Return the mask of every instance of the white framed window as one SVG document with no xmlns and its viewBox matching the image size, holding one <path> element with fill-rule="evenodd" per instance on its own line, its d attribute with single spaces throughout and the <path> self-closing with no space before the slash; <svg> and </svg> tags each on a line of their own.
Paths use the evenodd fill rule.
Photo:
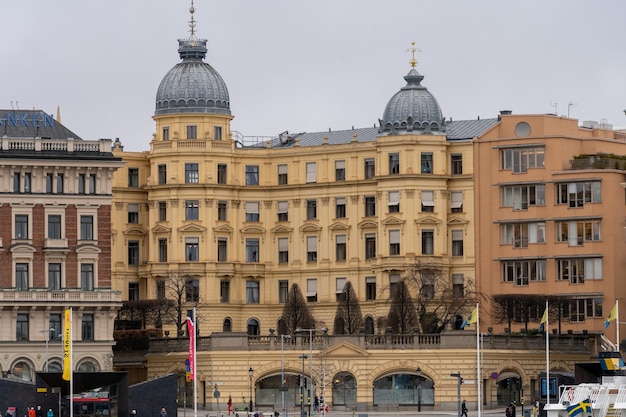
<svg viewBox="0 0 626 417">
<path fill-rule="evenodd" d="M 278 201 L 278 221 L 288 221 L 288 202 L 286 201 Z"/>
<path fill-rule="evenodd" d="M 246 202 L 246 222 L 259 222 L 259 202 Z"/>
<path fill-rule="evenodd" d="M 392 255 L 399 255 L 400 253 L 400 230 L 389 230 L 389 254 Z"/>
<path fill-rule="evenodd" d="M 317 260 L 317 237 L 315 236 L 307 236 L 307 262 L 316 262 Z"/>
<path fill-rule="evenodd" d="M 316 302 L 317 300 L 317 279 L 315 278 L 309 278 L 311 279 L 307 279 L 307 292 L 306 296 L 308 302 Z"/>
<path fill-rule="evenodd" d="M 461 191 L 455 191 L 451 192 L 451 212 L 454 213 L 461 213 L 463 210 L 463 192 Z"/>
<path fill-rule="evenodd" d="M 307 162 L 306 165 L 306 182 L 309 183 L 315 183 L 317 174 L 316 173 L 316 163 L 314 162 Z"/>
<path fill-rule="evenodd" d="M 346 175 L 345 166 L 345 161 L 343 160 L 337 160 L 339 161 L 335 161 L 335 180 L 338 181 L 345 181 L 345 173 Z"/>
<path fill-rule="evenodd" d="M 399 197 L 399 191 L 389 191 L 388 196 L 389 199 L 388 204 L 388 209 L 390 213 L 395 213 L 400 212 Z"/>
<path fill-rule="evenodd" d="M 434 212 L 434 205 L 435 207 L 434 198 L 434 191 L 430 190 L 422 190 L 421 195 L 421 201 L 422 199 L 421 206 L 421 211 L 424 212 Z"/>
</svg>

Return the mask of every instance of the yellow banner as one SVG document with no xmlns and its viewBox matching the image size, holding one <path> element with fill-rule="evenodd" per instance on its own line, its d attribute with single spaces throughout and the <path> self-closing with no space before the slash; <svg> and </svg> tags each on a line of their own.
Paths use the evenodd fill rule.
<svg viewBox="0 0 626 417">
<path fill-rule="evenodd" d="M 71 309 L 66 309 L 64 317 L 63 346 L 64 350 L 63 369 L 63 374 L 62 376 L 63 380 L 70 381 L 71 377 Z"/>
</svg>

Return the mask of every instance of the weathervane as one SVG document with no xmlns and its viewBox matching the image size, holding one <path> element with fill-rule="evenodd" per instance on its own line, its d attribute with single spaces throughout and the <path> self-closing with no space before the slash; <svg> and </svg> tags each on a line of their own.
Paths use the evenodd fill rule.
<svg viewBox="0 0 626 417">
<path fill-rule="evenodd" d="M 411 43 L 411 48 L 410 48 L 406 50 L 407 54 L 409 51 L 412 55 L 410 62 L 412 68 L 415 68 L 417 62 L 415 58 L 415 54 L 418 53 L 422 52 L 421 51 L 420 49 L 415 47 L 415 43 L 413 40 Z"/>
<path fill-rule="evenodd" d="M 192 41 L 192 45 L 195 40 L 195 25 L 196 23 L 193 16 L 195 11 L 194 5 L 194 1 L 192 0 L 191 1 L 191 6 L 189 10 L 191 17 L 189 22 L 190 30 L 190 35 L 191 33 L 190 40 Z"/>
</svg>

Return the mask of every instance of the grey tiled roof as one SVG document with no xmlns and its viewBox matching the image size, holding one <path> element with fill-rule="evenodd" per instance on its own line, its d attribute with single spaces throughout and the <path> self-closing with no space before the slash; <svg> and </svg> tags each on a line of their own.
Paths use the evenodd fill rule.
<svg viewBox="0 0 626 417">
<path fill-rule="evenodd" d="M 16 138 L 32 138 L 37 137 L 55 139 L 65 139 L 72 138 L 76 140 L 82 140 L 80 137 L 54 119 L 54 117 L 40 110 L 4 110 L 0 109 L 0 137 L 4 136 Z"/>
<path fill-rule="evenodd" d="M 324 144 L 324 138 L 328 136 L 328 141 L 329 145 L 342 144 L 346 144 L 351 142 L 356 133 L 358 142 L 375 142 L 379 134 L 377 126 L 369 128 L 361 128 L 346 130 L 319 132 L 292 133 L 288 136 L 289 140 L 283 139 L 282 143 L 277 137 L 271 141 L 271 147 L 293 147 L 296 139 L 299 141 L 300 146 L 319 146 Z M 495 125 L 499 121 L 496 119 L 480 119 L 478 120 L 450 121 L 445 125 L 445 133 L 448 141 L 470 140 L 486 131 Z"/>
</svg>

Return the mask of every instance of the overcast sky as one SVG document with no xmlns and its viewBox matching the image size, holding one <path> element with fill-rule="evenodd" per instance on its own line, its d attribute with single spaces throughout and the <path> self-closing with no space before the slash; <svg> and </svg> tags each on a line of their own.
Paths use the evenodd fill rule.
<svg viewBox="0 0 626 417">
<path fill-rule="evenodd" d="M 626 0 L 535 0 L 515 1 L 423 0 L 195 0 L 196 36 L 208 39 L 207 61 L 221 74 L 229 89 L 234 129 L 246 136 L 276 135 L 282 131 L 307 132 L 369 127 L 377 124 L 390 97 L 406 84 L 403 77 L 409 70 L 411 40 L 419 49 L 417 70 L 425 77 L 422 83 L 437 98 L 445 117 L 455 120 L 495 117 L 503 108 L 518 113 L 555 113 L 584 121 L 605 119 L 615 127 L 626 127 Z M 53 114 L 60 105 L 62 123 L 83 139 L 120 138 L 127 150 L 147 150 L 155 128 L 152 118 L 156 92 L 162 78 L 179 60 L 177 39 L 189 37 L 189 0 L 23 0 L 2 2 L 0 73 L 1 79 L 0 108 L 40 109 Z"/>
</svg>

